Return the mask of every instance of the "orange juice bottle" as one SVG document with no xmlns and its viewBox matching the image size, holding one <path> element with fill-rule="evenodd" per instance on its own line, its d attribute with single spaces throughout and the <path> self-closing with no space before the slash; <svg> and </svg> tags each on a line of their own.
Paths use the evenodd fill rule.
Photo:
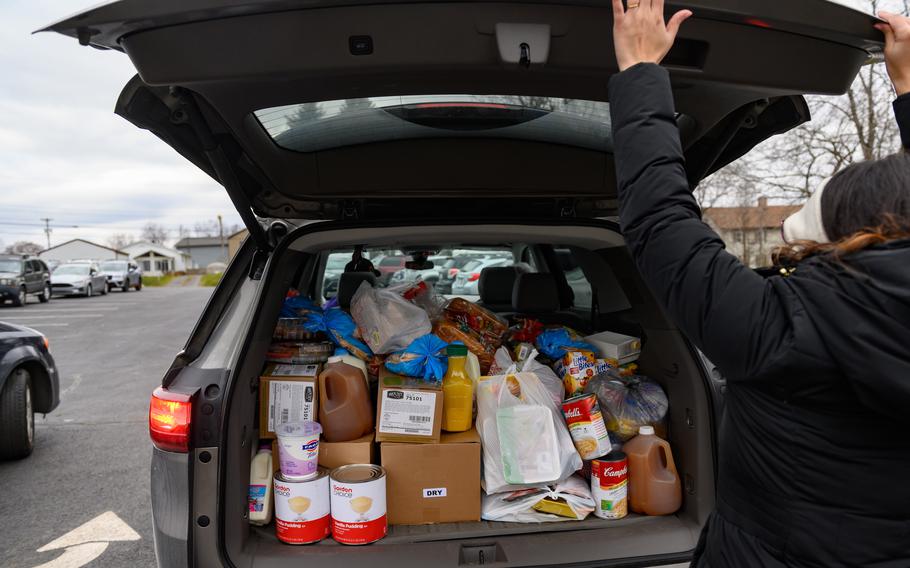
<svg viewBox="0 0 910 568">
<path fill-rule="evenodd" d="M 472 424 L 473 396 L 473 383 L 466 369 L 467 355 L 468 351 L 466 345 L 452 344 L 447 347 L 448 363 L 447 371 L 443 381 L 443 410 L 442 429 L 449 432 L 462 432 L 470 429 Z"/>
</svg>

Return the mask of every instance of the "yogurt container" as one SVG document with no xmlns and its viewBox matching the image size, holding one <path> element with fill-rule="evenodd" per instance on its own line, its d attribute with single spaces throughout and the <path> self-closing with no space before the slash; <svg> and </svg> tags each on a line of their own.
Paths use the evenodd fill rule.
<svg viewBox="0 0 910 568">
<path fill-rule="evenodd" d="M 312 421 L 301 421 L 299 422 L 290 422 L 280 425 L 277 430 L 279 461 L 279 465 L 282 475 L 289 481 L 297 481 L 309 479 L 315 477 L 318 471 L 318 459 L 319 439 L 322 429 L 319 423 Z"/>
</svg>

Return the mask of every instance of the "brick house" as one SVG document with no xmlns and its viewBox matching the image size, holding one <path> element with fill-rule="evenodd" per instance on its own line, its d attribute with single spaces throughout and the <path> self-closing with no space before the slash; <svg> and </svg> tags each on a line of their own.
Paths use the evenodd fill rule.
<svg viewBox="0 0 910 568">
<path fill-rule="evenodd" d="M 800 205 L 769 205 L 766 197 L 760 197 L 756 206 L 740 207 L 712 207 L 704 210 L 704 220 L 720 235 L 727 245 L 727 250 L 738 257 L 746 264 L 752 267 L 767 266 L 771 264 L 771 253 L 777 247 L 783 244 L 781 224 L 784 219 L 800 209 Z"/>
</svg>

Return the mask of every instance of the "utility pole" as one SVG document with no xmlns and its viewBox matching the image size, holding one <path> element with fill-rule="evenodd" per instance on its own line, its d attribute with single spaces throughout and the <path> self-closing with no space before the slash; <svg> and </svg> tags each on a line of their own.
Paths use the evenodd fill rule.
<svg viewBox="0 0 910 568">
<path fill-rule="evenodd" d="M 226 263 L 227 260 L 224 248 L 225 248 L 225 244 L 223 230 L 223 226 L 222 217 L 219 213 L 217 216 L 219 227 L 220 248 L 222 261 Z"/>
<path fill-rule="evenodd" d="M 52 230 L 49 224 L 53 219 L 49 218 L 40 218 L 45 223 L 45 227 L 44 232 L 46 233 L 47 243 L 48 250 L 51 246 L 50 241 L 50 237 Z"/>
</svg>

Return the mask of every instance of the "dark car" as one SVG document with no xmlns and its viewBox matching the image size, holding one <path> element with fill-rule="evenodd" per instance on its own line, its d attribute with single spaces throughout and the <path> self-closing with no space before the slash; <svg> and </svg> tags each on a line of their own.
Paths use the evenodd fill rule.
<svg viewBox="0 0 910 568">
<path fill-rule="evenodd" d="M 48 27 L 95 48 L 126 52 L 140 73 L 121 92 L 114 112 L 158 137 L 223 185 L 251 233 L 232 260 L 188 340 L 152 396 L 149 427 L 153 445 L 150 483 L 154 541 L 159 566 L 330 567 L 370 564 L 400 568 L 473 566 L 660 566 L 688 561 L 714 504 L 717 484 L 717 409 L 723 401 L 723 380 L 707 372 L 696 351 L 641 280 L 619 229 L 607 83 L 617 70 L 611 50 L 611 3 L 570 0 L 558 2 L 309 1 L 133 0 L 108 3 Z M 249 524 L 250 463 L 259 445 L 258 381 L 282 304 L 291 287 L 315 298 L 320 293 L 325 255 L 362 245 L 373 251 L 497 249 L 528 265 L 528 271 L 506 271 L 484 288 L 484 303 L 587 334 L 606 330 L 643 337 L 640 371 L 665 387 L 669 402 L 667 434 L 683 487 L 682 507 L 672 515 L 541 523 L 462 522 L 424 526 L 393 525 L 382 542 L 365 548 L 337 546 L 332 540 L 294 548 L 277 541 L 274 527 Z M 874 18 L 841 5 L 817 0 L 684 0 L 672 4 L 695 12 L 664 62 L 671 76 L 686 168 L 692 186 L 769 137 L 792 129 L 810 119 L 803 93 L 843 94 L 863 65 L 881 54 L 883 36 L 872 27 Z M 376 267 L 388 275 L 405 267 L 406 258 L 387 257 Z M 417 467 L 410 488 L 453 486 L 444 477 L 424 486 Z M 423 517 L 431 523 L 441 511 L 436 508 Z M 572 258 L 562 263 L 556 251 L 568 251 Z M 583 278 L 592 293 L 581 294 Z"/>
<path fill-rule="evenodd" d="M 0 322 L 0 459 L 16 459 L 30 455 L 34 446 L 34 413 L 51 413 L 59 404 L 59 380 L 57 368 L 50 352 L 47 338 L 37 331 L 21 326 Z"/>
<path fill-rule="evenodd" d="M 29 295 L 35 295 L 43 304 L 51 298 L 50 268 L 41 260 L 36 258 L 27 258 L 17 255 L 0 255 L 0 304 L 7 300 L 11 301 L 14 306 L 22 306 L 26 304 Z"/>
</svg>

